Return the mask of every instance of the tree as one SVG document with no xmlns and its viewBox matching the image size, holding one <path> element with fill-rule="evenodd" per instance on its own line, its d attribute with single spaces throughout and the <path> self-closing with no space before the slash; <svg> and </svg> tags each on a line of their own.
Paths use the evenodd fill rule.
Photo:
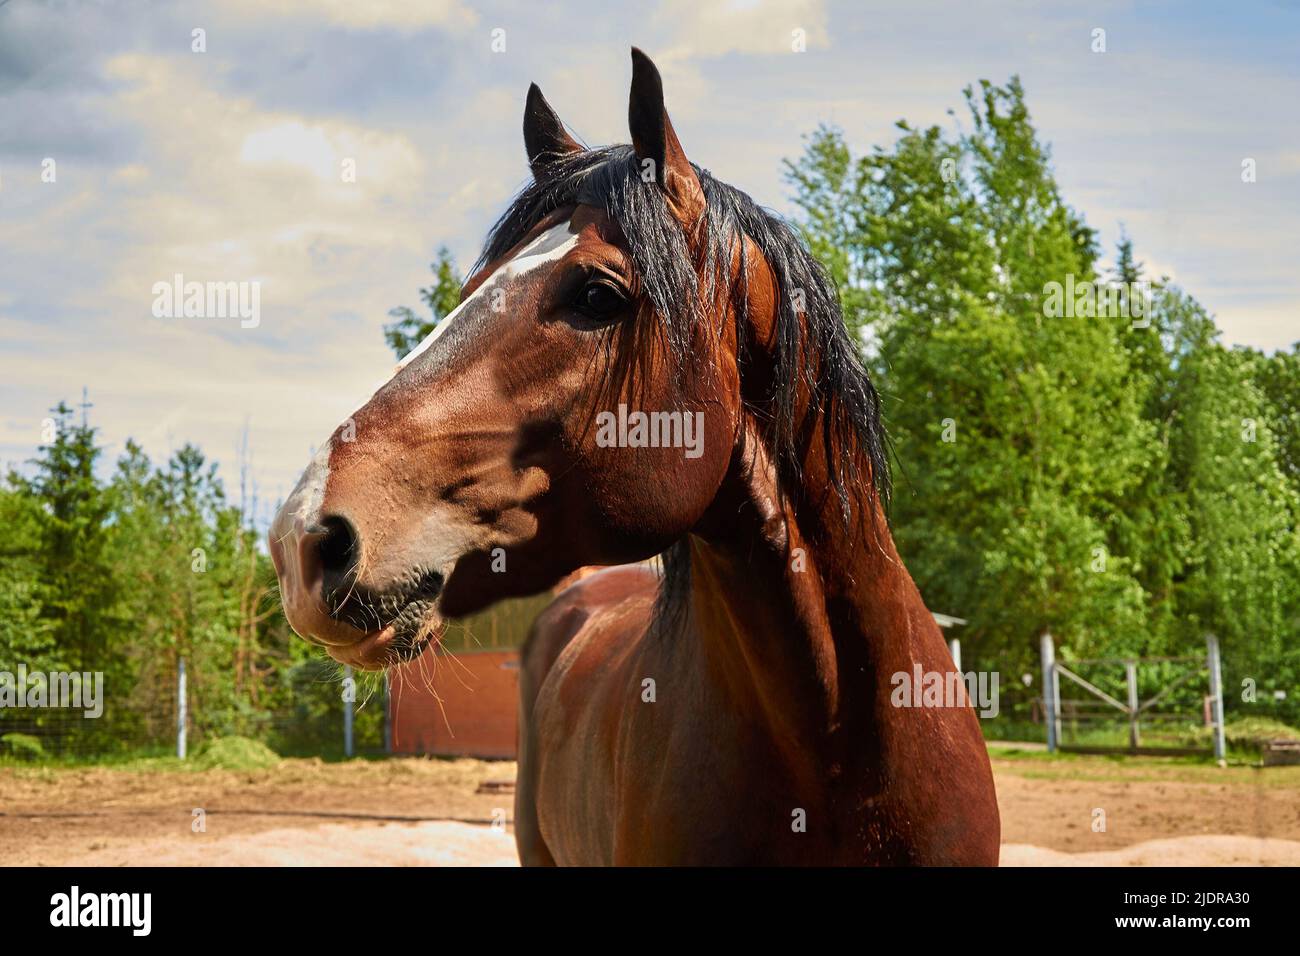
<svg viewBox="0 0 1300 956">
<path fill-rule="evenodd" d="M 846 325 L 860 335 L 869 321 L 872 290 L 869 286 L 868 250 L 858 240 L 862 227 L 863 194 L 866 185 L 863 166 L 855 162 L 841 130 L 822 124 L 805 139 L 804 153 L 796 160 L 783 160 L 786 179 L 794 188 L 793 200 L 806 216 L 801 231 L 811 250 L 823 264 L 839 292 Z"/>
<path fill-rule="evenodd" d="M 49 443 L 39 446 L 32 480 L 16 479 L 21 489 L 35 499 L 38 509 L 37 585 L 42 617 L 48 626 L 62 664 L 68 669 L 109 669 L 113 620 L 117 612 L 117 595 L 108 528 L 112 502 L 95 479 L 94 468 L 101 451 L 96 442 L 96 430 L 84 421 L 75 424 L 72 408 L 62 402 L 52 410 L 53 437 Z"/>
<path fill-rule="evenodd" d="M 881 362 L 886 414 L 902 472 L 893 513 L 899 546 L 931 603 L 972 619 L 972 642 L 1027 667 L 1043 629 L 1079 650 L 1094 646 L 1118 629 L 1140 634 L 1143 595 L 1120 544 L 1125 500 L 1136 485 L 1152 450 L 1152 429 L 1143 421 L 1124 352 L 1117 344 L 1123 326 L 1113 318 L 1078 313 L 1049 314 L 1044 297 L 1050 283 L 1096 281 L 1093 234 L 1062 200 L 1051 173 L 1048 151 L 1037 142 L 1017 80 L 1002 88 L 986 83 L 965 93 L 974 129 L 953 140 L 936 128 L 919 131 L 900 123 L 902 135 L 892 151 L 877 150 L 862 161 L 867 168 L 863 241 L 873 247 L 874 283 L 883 290 Z"/>
<path fill-rule="evenodd" d="M 1185 498 L 1191 545 L 1178 584 L 1178 620 L 1189 644 L 1212 630 L 1239 660 L 1255 660 L 1280 653 L 1287 631 L 1294 638 L 1296 595 L 1297 520 L 1300 516 L 1300 502 L 1278 462 L 1278 445 L 1271 425 L 1267 398 L 1251 377 L 1254 356 L 1245 351 L 1226 350 L 1214 340 L 1184 357 L 1177 370 L 1172 401 L 1176 409 L 1171 437 L 1173 478 Z M 1199 309 L 1191 299 L 1184 299 L 1184 308 Z"/>
<path fill-rule="evenodd" d="M 323 664 L 305 642 L 294 640 L 277 602 L 274 570 L 247 509 L 229 502 L 215 466 L 194 445 L 184 444 L 162 467 L 155 467 L 138 443 L 128 440 L 107 483 L 97 476 L 96 429 L 61 402 L 49 423 L 50 436 L 26 476 L 11 472 L 0 486 L 0 516 L 6 535 L 0 547 L 0 671 L 26 664 L 29 672 L 103 672 L 106 707 L 101 718 L 90 721 L 57 709 L 0 709 L 0 736 L 11 729 L 39 734 L 47 750 L 97 753 L 149 744 L 169 746 L 175 730 L 177 669 L 182 656 L 187 662 L 192 739 L 199 743 L 206 735 L 240 733 L 319 752 L 324 744 L 335 744 L 337 719 L 298 728 L 292 741 L 280 731 L 303 705 L 304 694 L 337 716 L 339 694 L 327 681 L 336 668 Z M 372 711 L 359 725 L 377 731 L 379 716 Z"/>
<path fill-rule="evenodd" d="M 41 577 L 45 562 L 41 560 L 42 525 L 45 518 L 37 499 L 29 493 L 22 479 L 15 473 L 10 473 L 0 491 L 0 524 L 5 530 L 4 540 L 0 545 L 0 669 L 10 669 L 19 662 L 27 662 L 32 669 L 49 670 L 46 664 L 55 660 L 54 619 L 43 611 Z"/>
<path fill-rule="evenodd" d="M 1300 343 L 1295 343 L 1289 351 L 1280 349 L 1270 356 L 1253 352 L 1253 376 L 1270 407 L 1270 423 L 1276 442 L 1279 463 L 1293 488 L 1300 492 Z"/>
<path fill-rule="evenodd" d="M 1067 655 L 1201 654 L 1207 629 L 1222 636 L 1230 672 L 1249 666 L 1276 676 L 1300 672 L 1300 662 L 1285 658 L 1300 629 L 1296 456 L 1300 447 L 1300 360 L 1294 352 L 1270 356 L 1222 347 L 1212 317 L 1182 290 L 1146 278 L 1131 239 L 1123 234 L 1109 275 L 1100 272 L 1095 234 L 1059 194 L 1047 150 L 1034 130 L 1019 81 L 1000 86 L 985 82 L 964 91 L 971 126 L 959 135 L 899 123 L 897 142 L 856 158 L 839 130 L 818 127 L 786 170 L 809 242 L 834 275 L 847 308 L 876 340 L 871 360 L 898 462 L 891 519 L 900 549 L 931 607 L 967 617 L 973 656 L 1005 670 L 1033 669 L 1038 634 L 1050 629 Z"/>
<path fill-rule="evenodd" d="M 439 322 L 454 310 L 460 302 L 461 283 L 457 276 L 454 260 L 446 247 L 440 247 L 431 268 L 435 278 L 433 284 L 420 290 L 421 299 L 430 311 L 430 318 L 421 318 L 413 309 L 403 306 L 390 310 L 389 315 L 398 320 L 384 327 L 385 339 L 399 359 L 404 357 L 435 329 Z"/>
</svg>

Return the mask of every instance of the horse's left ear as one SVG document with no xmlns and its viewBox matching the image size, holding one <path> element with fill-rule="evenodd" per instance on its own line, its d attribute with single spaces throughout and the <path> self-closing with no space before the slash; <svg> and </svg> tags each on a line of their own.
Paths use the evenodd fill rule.
<svg viewBox="0 0 1300 956">
<path fill-rule="evenodd" d="M 540 177 L 549 163 L 575 152 L 582 151 L 582 146 L 569 135 L 560 119 L 543 96 L 538 86 L 534 82 L 529 88 L 524 115 L 523 130 L 528 160 L 535 177 Z"/>
<path fill-rule="evenodd" d="M 633 145 L 644 175 L 653 178 L 663 189 L 670 208 L 679 222 L 690 229 L 704 216 L 705 200 L 701 185 L 679 142 L 665 109 L 662 82 L 659 72 L 651 60 L 640 50 L 634 47 L 631 52 L 633 68 L 629 105 L 629 126 Z"/>
</svg>

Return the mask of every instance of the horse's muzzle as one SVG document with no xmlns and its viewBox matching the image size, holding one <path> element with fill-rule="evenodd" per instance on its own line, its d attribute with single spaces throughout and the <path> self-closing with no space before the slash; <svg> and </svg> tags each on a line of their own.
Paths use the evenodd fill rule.
<svg viewBox="0 0 1300 956">
<path fill-rule="evenodd" d="M 436 640 L 442 630 L 435 603 L 443 584 L 442 575 L 429 571 L 414 574 L 402 588 L 378 593 L 358 581 L 361 544 L 353 524 L 341 515 L 324 516 L 309 523 L 302 515 L 290 514 L 285 509 L 275 519 L 268 539 L 271 555 L 280 583 L 282 605 L 291 627 L 307 640 L 323 646 L 334 660 L 360 668 L 375 670 L 414 657 L 432 640 Z"/>
</svg>

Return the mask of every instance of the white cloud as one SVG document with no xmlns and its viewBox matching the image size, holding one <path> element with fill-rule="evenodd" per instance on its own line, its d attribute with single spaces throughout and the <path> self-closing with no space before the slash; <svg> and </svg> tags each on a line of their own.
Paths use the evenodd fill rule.
<svg viewBox="0 0 1300 956">
<path fill-rule="evenodd" d="M 447 28 L 466 28 L 474 25 L 478 18 L 473 10 L 457 0 L 273 0 L 229 0 L 223 5 L 227 11 L 249 19 L 273 18 L 305 22 L 324 21 L 343 27 L 362 30 L 384 28 L 413 31 L 434 27 Z"/>
<path fill-rule="evenodd" d="M 337 123 L 307 123 L 297 119 L 277 121 L 249 133 L 244 139 L 238 158 L 247 163 L 281 164 L 308 170 L 319 180 L 333 184 L 341 181 L 346 168 L 356 173 L 356 184 L 365 189 L 369 183 L 415 182 L 420 172 L 419 158 L 409 142 L 401 136 L 386 135 Z"/>
<path fill-rule="evenodd" d="M 652 16 L 652 25 L 668 29 L 672 38 L 669 46 L 656 61 L 659 67 L 692 58 L 716 57 L 731 53 L 762 55 L 792 54 L 798 33 L 806 50 L 828 46 L 827 13 L 823 0 L 726 0 L 710 3 L 693 0 L 662 0 Z"/>
<path fill-rule="evenodd" d="M 341 257 L 374 254 L 393 245 L 395 235 L 417 235 L 419 226 L 410 212 L 426 183 L 419 149 L 402 134 L 334 120 L 309 121 L 286 113 L 261 111 L 251 100 L 226 97 L 212 89 L 190 60 L 130 56 L 110 61 L 107 72 L 127 87 L 117 100 L 119 116 L 144 130 L 147 161 L 115 171 L 118 182 L 148 181 L 148 188 L 122 188 L 99 198 L 114 201 L 116 214 L 140 228 L 129 245 L 104 256 L 111 269 L 106 290 L 128 310 L 156 280 L 180 272 L 199 280 L 262 280 L 270 284 L 281 302 L 310 303 L 322 284 L 322 271 L 337 275 L 341 264 L 336 257 L 323 271 L 319 255 Z M 341 174 L 343 159 L 356 160 L 356 182 L 346 182 Z M 337 309 L 361 306 L 362 302 L 334 302 Z"/>
<path fill-rule="evenodd" d="M 61 166 L 58 184 L 41 186 L 31 177 L 13 195 L 25 206 L 11 236 L 51 313 L 51 325 L 38 329 L 12 316 L 13 294 L 0 305 L 0 334 L 22 342 L 29 353 L 60 356 L 58 361 L 7 369 L 10 414 L 0 441 L 9 457 L 59 397 L 76 398 L 87 384 L 112 457 L 134 436 L 158 459 L 187 440 L 198 441 L 232 473 L 232 456 L 245 421 L 253 423 L 250 444 L 268 497 L 287 490 L 310 448 L 369 395 L 376 377 L 392 367 L 378 328 L 390 306 L 415 299 L 414 286 L 428 256 L 432 177 L 419 148 L 403 133 L 261 109 L 253 100 L 223 95 L 204 77 L 204 59 L 131 55 L 111 59 L 105 72 L 119 88 L 111 104 L 117 121 L 135 127 L 142 147 L 138 161 L 101 169 Z M 177 273 L 197 281 L 255 281 L 261 284 L 261 326 L 240 330 L 237 320 L 158 320 L 150 314 L 153 284 Z M 343 182 L 338 169 L 346 156 L 357 159 L 357 182 Z"/>
</svg>

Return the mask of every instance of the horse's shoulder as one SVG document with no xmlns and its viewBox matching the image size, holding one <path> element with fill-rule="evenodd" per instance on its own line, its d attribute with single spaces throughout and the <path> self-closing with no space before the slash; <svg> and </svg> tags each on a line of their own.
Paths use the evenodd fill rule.
<svg viewBox="0 0 1300 956">
<path fill-rule="evenodd" d="M 607 567 L 575 575 L 569 584 L 560 590 L 553 605 L 582 605 L 595 606 L 616 603 L 628 598 L 656 592 L 660 581 L 660 574 L 656 569 L 646 563 L 640 563 Z"/>
<path fill-rule="evenodd" d="M 543 671 L 548 669 L 555 658 L 594 616 L 619 613 L 622 608 L 632 610 L 648 601 L 653 602 L 661 579 L 657 571 L 643 564 L 608 567 L 577 577 L 557 594 L 554 600 L 539 613 L 532 626 L 525 648 L 525 657 L 540 660 Z"/>
</svg>

